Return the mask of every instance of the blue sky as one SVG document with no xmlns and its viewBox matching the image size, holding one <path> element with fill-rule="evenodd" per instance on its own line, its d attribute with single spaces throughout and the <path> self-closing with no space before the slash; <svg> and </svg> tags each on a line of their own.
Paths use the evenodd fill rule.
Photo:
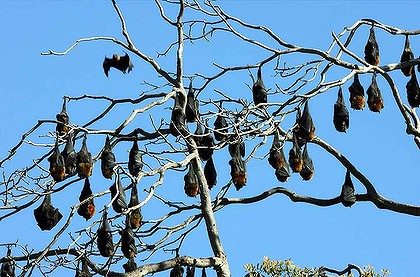
<svg viewBox="0 0 420 277">
<path fill-rule="evenodd" d="M 84 2 L 80 1 L 0 1 L 0 52 L 3 60 L 0 66 L 1 83 L 0 88 L 0 157 L 4 158 L 7 152 L 38 119 L 54 119 L 61 106 L 63 95 L 79 96 L 84 94 L 105 95 L 116 98 L 135 97 L 147 89 L 142 81 L 161 82 L 155 75 L 151 67 L 133 56 L 134 71 L 124 76 L 113 70 L 107 80 L 102 71 L 103 56 L 123 52 L 119 47 L 108 42 L 93 42 L 82 44 L 64 57 L 41 56 L 40 53 L 50 49 L 62 51 L 79 38 L 99 35 L 112 36 L 122 39 L 119 22 L 111 3 L 103 1 Z M 228 255 L 233 277 L 244 275 L 244 263 L 256 263 L 266 256 L 276 259 L 292 259 L 301 266 L 325 266 L 343 268 L 350 262 L 361 266 L 370 264 L 377 269 L 388 268 L 394 276 L 419 276 L 420 270 L 416 265 L 418 255 L 420 224 L 418 218 L 377 209 L 372 203 L 357 203 L 349 209 L 340 205 L 324 208 L 293 202 L 283 195 L 276 195 L 258 204 L 227 207 L 216 214 L 223 244 Z M 350 128 L 346 134 L 335 132 L 332 122 L 332 110 L 337 94 L 336 88 L 312 100 L 310 104 L 318 135 L 338 149 L 371 180 L 380 194 L 392 200 L 419 205 L 419 181 L 417 176 L 420 155 L 411 137 L 405 134 L 404 121 L 393 100 L 390 90 L 382 79 L 377 79 L 385 101 L 385 109 L 379 114 L 364 111 L 350 111 Z M 420 1 L 294 1 L 215 1 L 228 12 L 248 22 L 268 26 L 284 40 L 300 46 L 326 49 L 332 40 L 331 32 L 338 33 L 359 19 L 371 18 L 386 24 L 409 30 L 419 29 L 419 21 L 413 12 L 420 10 Z M 199 73 L 210 74 L 216 72 L 212 62 L 227 66 L 256 63 L 265 54 L 224 35 L 212 37 L 212 43 L 187 44 L 185 51 L 185 74 Z M 120 7 L 125 16 L 130 33 L 138 48 L 153 57 L 175 38 L 173 30 L 161 23 L 155 5 L 146 1 L 122 1 Z M 335 197 L 339 195 L 346 171 L 338 162 L 315 145 L 310 145 L 309 149 L 315 165 L 315 177 L 309 182 L 303 182 L 298 175 L 293 175 L 285 186 L 300 194 L 323 198 Z M 23 244 L 32 244 L 34 236 L 38 238 L 33 247 L 39 251 L 43 241 L 52 238 L 55 229 L 49 233 L 39 231 L 32 217 L 32 208 L 20 213 L 16 218 L 0 222 L 1 243 L 18 239 Z M 248 165 L 248 185 L 237 193 L 232 187 L 227 197 L 248 197 L 279 185 L 265 160 L 254 159 Z M 203 93 L 203 99 L 211 98 L 215 88 L 228 92 L 232 96 L 252 101 L 251 93 L 245 84 L 251 82 L 245 71 L 239 78 L 227 76 Z M 376 32 L 382 55 L 381 64 L 399 62 L 405 37 Z M 199 228 L 186 241 L 181 254 L 196 256 L 212 255 L 203 228 Z M 72 123 L 82 124 L 104 107 L 105 102 L 93 107 L 92 102 L 71 102 L 68 108 Z M 69 213 L 68 206 L 76 203 L 82 183 L 63 192 L 63 198 L 56 203 L 65 215 Z M 227 150 L 217 151 L 215 158 L 219 176 L 218 187 L 228 182 Z M 129 106 L 117 110 L 111 117 L 93 128 L 112 128 L 134 108 Z M 361 57 L 368 33 L 368 27 L 362 27 L 349 48 Z M 182 191 L 182 174 L 172 174 L 168 182 L 178 183 L 178 188 L 167 184 L 158 193 L 171 195 L 177 189 Z M 6 171 L 31 160 L 35 151 L 22 153 L 6 166 Z M 398 71 L 391 73 L 405 103 L 405 84 L 408 80 Z M 94 193 L 106 189 L 111 185 L 100 176 L 92 182 Z M 31 138 L 35 141 L 52 143 L 41 134 L 54 130 L 51 124 Z M 174 58 L 172 53 L 159 61 L 164 68 L 174 70 Z M 271 76 L 267 65 L 266 87 L 273 88 L 282 81 Z M 90 144 L 92 153 L 98 153 L 102 146 L 102 137 Z M 74 231 L 87 226 L 83 219 L 77 218 L 70 228 Z M 411 42 L 413 51 L 417 57 L 419 38 L 412 37 Z M 371 75 L 363 75 L 360 80 L 366 89 L 370 82 Z M 129 145 L 120 146 L 117 156 L 122 158 Z M 144 207 L 144 217 L 154 213 L 153 207 Z M 357 193 L 365 193 L 362 185 L 354 181 Z M 196 202 L 177 192 L 182 201 L 192 203 Z M 340 78 L 344 73 L 338 69 L 330 78 Z M 343 85 L 345 99 L 348 106 L 347 85 Z M 99 164 L 93 174 L 100 175 Z M 22 228 L 21 221 L 28 222 L 26 228 Z M 294 56 L 287 59 L 292 64 Z M 165 108 L 173 106 L 171 101 Z M 263 150 L 258 156 L 264 156 Z"/>
</svg>

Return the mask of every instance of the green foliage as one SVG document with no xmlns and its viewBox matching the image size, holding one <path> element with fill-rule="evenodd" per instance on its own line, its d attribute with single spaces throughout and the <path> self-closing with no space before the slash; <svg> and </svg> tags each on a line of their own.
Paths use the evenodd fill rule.
<svg viewBox="0 0 420 277">
<path fill-rule="evenodd" d="M 294 265 L 292 259 L 275 261 L 268 258 L 264 256 L 262 264 L 258 263 L 255 265 L 251 264 L 247 264 L 244 266 L 247 272 L 246 277 L 326 277 L 330 276 L 343 277 L 345 276 L 350 277 L 385 277 L 391 273 L 387 270 L 381 270 L 381 273 L 375 272 L 374 268 L 369 265 L 364 267 L 360 275 L 356 270 L 356 275 L 350 272 L 350 273 L 343 275 L 339 275 L 335 274 L 331 275 L 327 274 L 327 270 L 322 267 L 318 268 L 310 268 L 304 267 L 304 268 Z"/>
</svg>

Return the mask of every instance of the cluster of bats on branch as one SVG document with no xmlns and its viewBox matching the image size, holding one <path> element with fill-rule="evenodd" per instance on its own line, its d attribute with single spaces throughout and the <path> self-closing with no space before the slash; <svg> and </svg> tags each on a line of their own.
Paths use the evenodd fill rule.
<svg viewBox="0 0 420 277">
<path fill-rule="evenodd" d="M 217 181 L 217 174 L 212 156 L 216 144 L 214 140 L 228 142 L 230 172 L 233 184 L 238 190 L 245 186 L 247 179 L 245 161 L 245 143 L 240 136 L 226 134 L 229 127 L 225 117 L 219 113 L 214 122 L 214 138 L 206 125 L 204 132 L 199 121 L 199 103 L 194 94 L 191 80 L 186 101 L 178 92 L 175 97 L 175 101 L 171 116 L 170 131 L 173 136 L 178 136 L 187 131 L 186 123 L 197 122 L 197 127 L 193 137 L 201 160 L 205 162 L 204 173 L 209 189 L 213 188 Z M 70 128 L 70 123 L 65 100 L 61 112 L 56 116 L 57 122 L 56 128 L 57 138 L 52 154 L 48 159 L 50 165 L 49 171 L 54 181 L 59 182 L 75 175 L 84 179 L 84 185 L 79 197 L 80 204 L 77 213 L 88 221 L 93 217 L 96 211 L 89 179 L 92 174 L 94 161 L 87 147 L 87 138 L 85 134 L 79 153 L 75 151 Z M 299 173 L 303 180 L 310 180 L 314 173 L 314 164 L 308 152 L 307 142 L 314 138 L 315 127 L 309 109 L 308 101 L 306 101 L 302 112 L 298 109 L 295 126 L 292 135 L 292 145 L 287 162 L 283 150 L 284 142 L 280 142 L 280 135 L 276 130 L 269 154 L 268 161 L 275 171 L 275 175 L 280 182 L 286 182 L 290 176 L 290 167 L 293 173 Z M 133 208 L 139 204 L 137 185 L 133 182 L 129 204 L 127 204 L 125 194 L 118 174 L 115 174 L 116 161 L 109 138 L 107 135 L 101 155 L 101 170 L 104 178 L 111 179 L 116 175 L 115 181 L 110 188 L 113 210 L 118 213 L 133 209 L 127 215 L 124 228 L 119 232 L 121 236 L 121 251 L 128 260 L 123 266 L 127 273 L 134 270 L 138 267 L 134 260 L 137 251 L 134 239 L 133 228 L 140 228 L 142 221 L 141 208 Z M 51 204 L 51 195 L 47 193 L 39 207 L 34 210 L 35 219 L 41 230 L 51 230 L 63 217 L 59 210 Z M 107 212 L 105 208 L 97 234 L 97 244 L 100 256 L 109 257 L 115 253 L 112 231 L 107 218 Z M 334 105 L 333 122 L 335 129 L 339 132 L 345 132 L 349 127 L 349 112 L 345 104 L 341 86 L 338 92 L 337 100 Z M 420 89 L 413 66 L 406 66 L 400 69 L 404 75 L 410 78 L 406 86 L 408 104 L 413 107 L 420 107 Z M 366 103 L 364 89 L 359 80 L 358 74 L 355 74 L 353 82 L 348 88 L 350 95 L 349 99 L 351 108 L 362 111 Z M 103 64 L 104 73 L 107 77 L 112 66 L 124 73 L 132 71 L 133 65 L 127 52 L 123 57 L 115 54 L 110 58 L 105 57 Z M 379 112 L 384 108 L 382 96 L 374 72 L 371 83 L 366 92 L 368 108 L 374 112 Z M 377 67 L 380 61 L 379 48 L 372 25 L 364 51 L 366 62 Z M 135 139 L 129 153 L 128 170 L 133 177 L 137 177 L 143 168 L 142 154 Z M 267 102 L 267 90 L 264 85 L 260 66 L 257 73 L 257 79 L 252 86 L 253 102 L 261 109 Z M 356 202 L 353 185 L 349 171 L 347 170 L 340 197 L 343 205 L 349 207 Z M 184 177 L 184 189 L 187 196 L 194 197 L 199 193 L 198 178 L 191 163 L 187 173 Z M 414 59 L 414 54 L 410 47 L 409 36 L 406 34 L 405 45 L 399 62 L 403 63 Z M 1 276 L 15 276 L 14 261 L 2 263 L 0 272 Z M 91 276 L 86 261 L 82 259 L 82 270 L 76 269 L 76 277 L 84 277 Z M 170 272 L 170 277 L 182 277 L 185 269 L 177 264 Z M 187 267 L 187 277 L 194 277 L 195 267 Z M 59 138 L 67 140 L 63 151 L 59 151 Z M 204 267 L 201 276 L 206 276 Z"/>
</svg>

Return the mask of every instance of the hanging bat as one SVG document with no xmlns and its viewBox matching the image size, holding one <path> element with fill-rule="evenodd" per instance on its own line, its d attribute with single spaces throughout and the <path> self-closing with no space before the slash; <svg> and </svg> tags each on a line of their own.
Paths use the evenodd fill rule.
<svg viewBox="0 0 420 277">
<path fill-rule="evenodd" d="M 197 177 L 194 171 L 192 164 L 190 164 L 189 167 L 189 169 L 187 173 L 184 177 L 184 190 L 186 195 L 190 197 L 195 197 L 198 195 L 199 191 L 199 189 Z"/>
<path fill-rule="evenodd" d="M 66 173 L 69 177 L 76 173 L 77 169 L 77 153 L 75 152 L 72 140 L 70 136 L 69 137 L 68 135 L 66 144 L 64 150 L 60 153 L 63 157 L 65 163 Z"/>
<path fill-rule="evenodd" d="M 127 216 L 125 228 L 121 231 L 121 250 L 125 257 L 128 259 L 134 258 L 137 253 L 137 249 L 135 244 L 134 235 L 133 231 L 132 230 L 129 217 Z"/>
<path fill-rule="evenodd" d="M 186 126 L 186 117 L 183 108 L 185 103 L 185 99 L 183 95 L 181 93 L 177 92 L 175 98 L 174 106 L 172 110 L 170 127 L 170 131 L 173 136 L 178 136 L 183 132 L 187 131 Z"/>
<path fill-rule="evenodd" d="M 223 141 L 228 139 L 228 135 L 224 132 L 227 132 L 228 125 L 225 118 L 219 114 L 216 118 L 216 119 L 214 123 L 214 136 L 217 141 Z M 221 130 L 223 131 L 220 131 Z"/>
<path fill-rule="evenodd" d="M 124 190 L 121 184 L 121 183 L 119 175 L 118 173 L 115 181 L 113 185 L 109 188 L 111 193 L 111 200 L 115 198 L 116 199 L 112 202 L 112 206 L 115 212 L 120 213 L 121 213 L 127 209 L 126 199 Z"/>
<path fill-rule="evenodd" d="M 400 61 L 401 63 L 410 61 L 410 60 L 414 59 L 414 54 L 411 48 L 410 47 L 409 37 L 410 36 L 406 35 L 404 48 Z M 414 66 L 408 66 L 401 68 L 401 70 L 405 76 L 409 77 L 412 75 L 413 69 Z"/>
<path fill-rule="evenodd" d="M 419 107 L 420 105 L 420 91 L 418 81 L 416 75 L 416 73 L 413 69 L 411 74 L 412 74 L 410 79 L 406 85 L 407 97 L 408 102 L 412 108 Z"/>
<path fill-rule="evenodd" d="M 216 185 L 217 181 L 217 174 L 214 163 L 212 157 L 206 162 L 206 163 L 204 167 L 204 175 L 206 179 L 208 186 L 209 189 L 211 189 Z"/>
<path fill-rule="evenodd" d="M 3 277 L 15 277 L 15 265 L 13 260 L 9 260 L 11 261 L 6 261 L 2 263 L 0 272 L 0 276 Z M 7 257 L 11 257 L 11 249 L 9 248 L 7 252 Z"/>
<path fill-rule="evenodd" d="M 102 175 L 106 178 L 111 180 L 114 173 L 113 169 L 116 165 L 115 158 L 115 156 L 112 150 L 109 137 L 107 135 L 104 148 L 101 155 L 101 167 Z"/>
<path fill-rule="evenodd" d="M 96 210 L 94 203 L 93 198 L 92 199 L 85 203 L 79 206 L 77 213 L 84 218 L 85 218 L 86 221 L 93 217 L 94 214 Z M 81 202 L 88 198 L 92 196 L 92 190 L 91 190 L 89 178 L 85 178 L 84 186 L 79 197 L 79 201 Z"/>
<path fill-rule="evenodd" d="M 49 171 L 54 181 L 57 182 L 64 180 L 66 174 L 66 170 L 64 158 L 63 157 L 59 151 L 58 144 L 58 138 L 55 143 L 55 146 L 52 154 L 48 159 L 48 160 L 50 164 Z"/>
<path fill-rule="evenodd" d="M 201 137 L 200 144 L 196 146 L 199 146 L 198 151 L 199 157 L 200 155 L 201 160 L 205 161 L 209 160 L 212 156 L 214 151 L 213 147 L 215 146 L 214 140 L 208 128 L 206 127 L 205 131 L 204 136 Z"/>
<path fill-rule="evenodd" d="M 314 172 L 314 169 L 313 162 L 308 153 L 307 146 L 307 144 L 305 144 L 305 145 L 302 156 L 303 162 L 302 170 L 299 172 L 302 179 L 306 181 L 310 180 L 313 176 Z"/>
<path fill-rule="evenodd" d="M 130 225 L 131 223 L 132 228 L 139 228 L 141 225 L 142 219 L 142 215 L 141 210 L 142 209 L 138 208 L 130 212 L 129 216 L 130 220 Z M 130 200 L 128 207 L 131 208 L 138 205 L 139 203 L 137 187 L 137 183 L 133 183 L 132 186 Z"/>
<path fill-rule="evenodd" d="M 108 74 L 111 67 L 113 67 L 119 70 L 123 73 L 130 72 L 133 68 L 134 67 L 130 59 L 129 55 L 126 53 L 122 57 L 114 53 L 112 58 L 107 58 L 106 55 L 103 63 L 103 67 L 105 75 L 108 77 Z"/>
<path fill-rule="evenodd" d="M 267 91 L 264 85 L 262 78 L 261 67 L 259 67 L 257 73 L 257 79 L 252 88 L 253 96 L 253 100 L 255 105 L 257 105 L 261 103 L 267 103 Z"/>
<path fill-rule="evenodd" d="M 123 264 L 123 267 L 125 271 L 125 273 L 128 273 L 133 271 L 137 269 L 138 267 L 135 261 L 134 262 L 134 258 L 129 258 L 131 259 L 128 259 L 127 263 Z"/>
<path fill-rule="evenodd" d="M 338 93 L 338 97 L 336 103 L 334 104 L 334 108 L 333 121 L 335 128 L 338 132 L 346 132 L 346 131 L 349 127 L 349 113 L 346 106 L 344 101 L 342 92 L 342 88 L 340 86 Z"/>
<path fill-rule="evenodd" d="M 138 147 L 138 144 L 136 139 L 135 141 L 134 139 L 132 148 L 130 150 L 129 155 L 128 168 L 130 173 L 133 177 L 137 177 L 138 175 L 141 171 L 143 167 L 143 164 L 142 155 Z"/>
<path fill-rule="evenodd" d="M 379 112 L 384 108 L 382 95 L 376 81 L 376 74 L 373 74 L 372 78 L 372 82 L 368 89 L 367 88 L 368 102 L 368 106 L 371 111 L 375 112 Z"/>
<path fill-rule="evenodd" d="M 274 137 L 272 145 L 270 149 L 268 160 L 269 164 L 276 170 L 282 167 L 285 162 L 284 151 L 283 153 L 283 148 L 280 143 L 278 134 L 277 131 L 274 135 Z"/>
<path fill-rule="evenodd" d="M 106 209 L 103 213 L 101 223 L 97 231 L 97 243 L 98 249 L 102 257 L 110 257 L 112 254 L 114 250 L 113 239 L 112 233 L 107 219 L 107 213 Z"/>
<path fill-rule="evenodd" d="M 292 139 L 293 145 L 289 152 L 289 162 L 290 166 L 292 169 L 292 171 L 296 173 L 301 171 L 303 166 L 303 159 L 300 146 L 299 145 L 297 142 L 297 138 L 295 133 L 293 133 L 293 137 Z"/>
<path fill-rule="evenodd" d="M 173 269 L 170 272 L 170 277 L 183 277 L 184 270 L 182 266 L 178 265 L 175 265 Z"/>
<path fill-rule="evenodd" d="M 360 82 L 357 74 L 354 75 L 354 80 L 353 82 L 348 89 L 350 93 L 350 97 L 349 99 L 351 104 L 351 108 L 352 108 L 356 110 L 361 110 L 364 108 L 365 104 L 364 89 Z"/>
<path fill-rule="evenodd" d="M 200 123 L 198 122 L 197 121 L 197 126 L 195 131 L 194 134 L 193 138 L 197 146 L 201 145 L 201 140 L 203 136 L 203 134 L 204 134 Z"/>
<path fill-rule="evenodd" d="M 364 51 L 365 57 L 365 61 L 370 64 L 376 66 L 378 66 L 380 61 L 379 47 L 377 42 L 376 39 L 374 30 L 373 25 L 370 30 L 370 32 L 367 43 L 366 43 Z"/>
<path fill-rule="evenodd" d="M 195 122 L 198 120 L 199 116 L 199 103 L 197 99 L 194 95 L 194 91 L 192 87 L 192 80 L 190 83 L 188 92 L 187 97 L 187 102 L 186 109 L 185 113 L 187 122 Z"/>
<path fill-rule="evenodd" d="M 238 136 L 234 137 L 232 136 L 230 141 L 229 143 L 228 150 L 231 157 L 238 156 L 246 157 L 245 156 L 245 144 L 243 140 Z"/>
<path fill-rule="evenodd" d="M 276 169 L 275 174 L 277 179 L 281 182 L 286 182 L 290 176 L 290 172 L 289 165 L 285 160 L 281 168 Z"/>
<path fill-rule="evenodd" d="M 82 259 L 82 269 L 81 273 L 77 267 L 76 272 L 76 273 L 75 277 L 91 277 L 92 275 L 89 271 L 89 269 L 87 263 L 85 259 Z"/>
<path fill-rule="evenodd" d="M 202 276 L 200 277 L 207 277 L 207 276 L 204 266 L 202 269 Z"/>
<path fill-rule="evenodd" d="M 42 203 L 39 207 L 34 210 L 34 215 L 38 225 L 39 226 L 41 230 L 51 230 L 61 219 L 63 217 L 59 210 L 51 205 L 51 195 L 47 194 L 44 199 Z"/>
<path fill-rule="evenodd" d="M 356 202 L 356 198 L 354 194 L 354 186 L 351 179 L 350 172 L 347 170 L 345 178 L 345 181 L 342 187 L 342 189 L 340 197 L 342 204 L 346 207 L 350 207 Z"/>
<path fill-rule="evenodd" d="M 239 191 L 242 187 L 246 185 L 247 178 L 246 173 L 246 169 L 245 162 L 241 159 L 240 155 L 236 154 L 229 162 L 230 168 L 231 166 L 230 174 L 233 182 L 237 191 Z"/>
<path fill-rule="evenodd" d="M 186 276 L 187 277 L 195 277 L 195 265 L 191 266 L 192 267 L 188 266 L 187 265 Z"/>
<path fill-rule="evenodd" d="M 92 175 L 93 163 L 92 156 L 90 152 L 89 153 L 87 147 L 86 143 L 87 137 L 85 134 L 83 141 L 81 150 L 77 153 L 77 168 L 78 176 L 82 178 L 84 178 L 88 177 Z"/>
<path fill-rule="evenodd" d="M 308 102 L 308 100 L 305 104 L 303 111 L 301 116 L 298 116 L 297 122 L 298 126 L 297 133 L 298 137 L 304 140 L 305 141 L 309 141 L 313 139 L 314 138 L 315 128 L 309 109 Z"/>
<path fill-rule="evenodd" d="M 66 110 L 66 101 L 64 100 L 62 107 L 62 109 L 60 113 L 56 115 L 57 124 L 56 125 L 56 132 L 57 132 L 59 136 L 63 136 L 67 134 L 69 130 L 69 123 L 70 125 L 69 117 Z"/>
</svg>

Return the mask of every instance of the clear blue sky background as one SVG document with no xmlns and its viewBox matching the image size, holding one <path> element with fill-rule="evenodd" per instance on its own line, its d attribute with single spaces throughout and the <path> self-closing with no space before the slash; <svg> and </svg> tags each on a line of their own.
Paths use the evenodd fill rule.
<svg viewBox="0 0 420 277">
<path fill-rule="evenodd" d="M 123 52 L 120 48 L 108 42 L 93 42 L 81 45 L 64 57 L 40 56 L 41 52 L 51 49 L 62 52 L 78 38 L 99 35 L 121 37 L 119 21 L 110 2 L 102 1 L 0 1 L 0 52 L 2 59 L 0 66 L 0 154 L 1 158 L 38 119 L 53 119 L 61 107 L 63 95 L 77 96 L 82 94 L 105 95 L 117 98 L 135 97 L 147 89 L 140 83 L 145 80 L 159 82 L 149 65 L 134 57 L 135 69 L 128 76 L 112 71 L 108 80 L 102 72 L 103 56 Z M 293 259 L 297 264 L 310 267 L 323 265 L 342 269 L 349 263 L 360 265 L 372 264 L 376 269 L 388 268 L 395 276 L 419 276 L 418 257 L 420 225 L 419 218 L 380 210 L 370 203 L 358 203 L 349 209 L 339 205 L 323 208 L 293 203 L 284 195 L 276 195 L 259 204 L 227 207 L 216 215 L 224 247 L 228 255 L 233 276 L 244 276 L 244 263 L 257 263 L 265 255 L 275 259 Z M 380 194 L 396 201 L 419 205 L 420 185 L 418 176 L 420 154 L 410 137 L 406 136 L 404 122 L 384 81 L 379 79 L 386 107 L 379 115 L 369 112 L 367 108 L 362 112 L 351 111 L 350 128 L 346 134 L 336 133 L 332 123 L 332 111 L 337 91 L 333 90 L 312 100 L 311 107 L 318 135 L 340 150 L 372 181 Z M 268 26 L 286 41 L 302 46 L 326 49 L 331 41 L 331 31 L 338 33 L 359 19 L 369 18 L 404 29 L 414 30 L 420 28 L 420 21 L 415 11 L 420 11 L 420 1 L 215 1 L 229 12 L 249 22 Z M 174 31 L 159 22 L 158 11 L 152 1 L 124 1 L 119 5 L 125 15 L 130 33 L 138 48 L 153 57 L 175 38 Z M 216 72 L 211 62 L 227 65 L 253 64 L 262 57 L 260 52 L 253 53 L 249 47 L 239 47 L 236 39 L 231 40 L 224 36 L 214 36 L 212 44 L 202 42 L 186 46 L 186 74 L 202 73 L 207 74 Z M 323 198 L 336 197 L 340 192 L 346 171 L 334 159 L 313 144 L 309 149 L 317 169 L 313 180 L 304 183 L 295 174 L 285 186 L 301 194 Z M 44 241 L 52 238 L 54 232 L 41 232 L 34 223 L 31 208 L 19 214 L 16 218 L 0 222 L 1 243 L 18 239 L 23 244 L 33 245 L 37 252 Z M 228 197 L 247 197 L 279 185 L 266 161 L 256 159 L 248 164 L 248 185 L 241 191 L 230 190 Z M 377 36 L 382 56 L 381 64 L 398 62 L 402 51 L 404 36 L 394 37 L 378 29 Z M 202 96 L 210 98 L 215 87 L 227 92 L 232 96 L 252 100 L 251 93 L 244 83 L 251 83 L 245 71 L 240 79 L 227 76 Z M 187 241 L 180 254 L 200 256 L 210 256 L 211 252 L 204 232 L 201 227 Z M 73 102 L 68 106 L 72 123 L 82 124 L 94 113 L 87 109 L 91 104 Z M 56 201 L 64 215 L 68 214 L 68 205 L 75 205 L 82 184 L 63 193 L 67 197 Z M 222 149 L 216 156 L 220 187 L 228 181 L 227 153 Z M 356 36 L 349 49 L 363 57 L 363 49 L 368 33 L 368 27 L 363 27 Z M 406 80 L 399 71 L 392 74 L 404 101 Z M 159 193 L 171 193 L 176 189 L 182 191 L 182 175 L 177 175 L 178 188 L 168 185 L 161 187 Z M 97 193 L 111 185 L 99 176 L 91 188 Z M 27 152 L 8 167 L 20 165 L 33 158 L 32 152 Z M 169 56 L 161 62 L 163 67 L 173 70 L 175 58 Z M 77 218 L 70 230 L 77 230 L 86 226 L 84 220 Z M 274 83 L 281 84 L 281 80 L 266 76 L 266 86 L 274 89 Z M 419 38 L 412 38 L 412 47 L 416 57 L 419 50 Z M 91 145 L 92 153 L 98 153 L 103 144 L 101 138 L 98 144 Z M 367 89 L 371 76 L 361 76 L 362 85 Z M 363 187 L 354 180 L 357 193 L 364 193 Z M 130 106 L 119 115 L 125 117 L 134 108 Z M 145 207 L 144 214 L 146 220 L 153 210 Z M 105 123 L 115 126 L 119 122 L 116 118 Z M 181 201 L 195 203 L 180 193 Z M 340 78 L 341 70 L 330 78 Z M 35 141 L 46 141 L 42 138 L 31 137 Z M 44 132 L 53 130 L 54 126 L 50 125 Z M 94 173 L 100 174 L 98 164 Z M 347 84 L 344 88 L 347 103 Z M 169 121 L 169 110 L 164 118 Z"/>
</svg>

